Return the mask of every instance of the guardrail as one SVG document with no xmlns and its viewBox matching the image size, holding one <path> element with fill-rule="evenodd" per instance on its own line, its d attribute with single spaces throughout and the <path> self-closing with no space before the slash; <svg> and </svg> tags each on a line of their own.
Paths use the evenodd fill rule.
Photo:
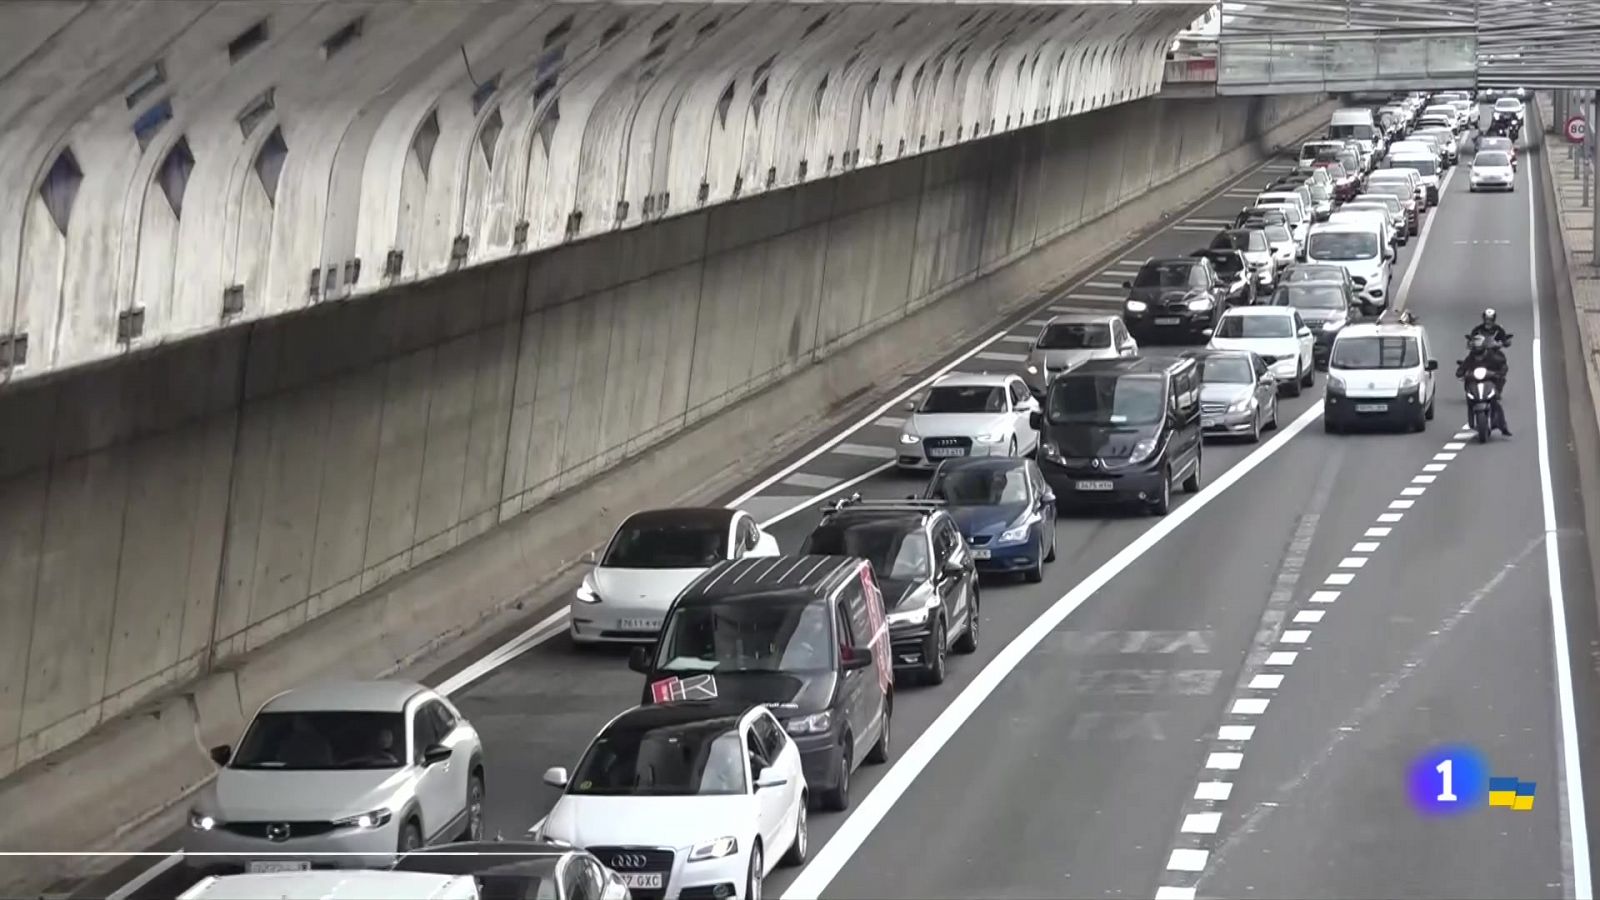
<svg viewBox="0 0 1600 900">
<path fill-rule="evenodd" d="M 1249 93 L 1316 90 L 1343 91 L 1364 89 L 1471 87 L 1477 82 L 1477 38 L 1472 32 L 1440 34 L 1415 33 L 1382 35 L 1339 32 L 1304 33 L 1289 35 L 1241 34 L 1230 36 L 1225 34 L 1219 42 L 1218 92 Z"/>
<path fill-rule="evenodd" d="M 1218 79 L 1218 59 L 1214 56 L 1171 59 L 1166 61 L 1164 71 L 1164 83 L 1216 83 Z"/>
</svg>

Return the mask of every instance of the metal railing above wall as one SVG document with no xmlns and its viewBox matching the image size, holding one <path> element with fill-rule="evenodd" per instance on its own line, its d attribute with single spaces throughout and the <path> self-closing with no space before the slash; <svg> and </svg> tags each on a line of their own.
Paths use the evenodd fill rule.
<svg viewBox="0 0 1600 900">
<path fill-rule="evenodd" d="M 1228 93 L 1230 88 L 1249 87 L 1248 93 L 1471 87 L 1475 82 L 1476 39 L 1472 33 L 1433 34 L 1419 33 L 1384 34 L 1331 31 L 1318 33 L 1240 36 L 1222 41 L 1219 50 L 1218 77 L 1219 92 Z"/>
</svg>

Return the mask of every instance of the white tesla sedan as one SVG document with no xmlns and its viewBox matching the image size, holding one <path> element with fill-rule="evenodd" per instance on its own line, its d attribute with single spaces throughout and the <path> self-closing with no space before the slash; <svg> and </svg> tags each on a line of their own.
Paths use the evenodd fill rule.
<svg viewBox="0 0 1600 900">
<path fill-rule="evenodd" d="M 624 880 L 632 891 L 676 898 L 686 892 L 735 900 L 760 900 L 762 880 L 779 864 L 801 865 L 808 854 L 807 787 L 798 750 L 766 706 L 726 700 L 653 704 L 626 711 L 607 724 L 587 750 L 574 773 L 556 767 L 545 772 L 545 782 L 564 791 L 535 834 L 536 839 L 561 841 L 585 848 Z"/>
<path fill-rule="evenodd" d="M 570 605 L 570 635 L 576 643 L 655 641 L 666 611 L 681 590 L 712 565 L 727 559 L 779 556 L 780 548 L 775 538 L 763 530 L 749 513 L 738 509 L 685 507 L 640 511 L 625 520 L 582 581 Z"/>
<path fill-rule="evenodd" d="M 1292 306 L 1250 306 L 1232 308 L 1225 313 L 1214 330 L 1209 343 L 1209 349 L 1251 351 L 1262 357 L 1281 386 L 1292 396 L 1298 396 L 1302 388 L 1312 386 L 1314 379 L 1314 335 Z"/>
<path fill-rule="evenodd" d="M 896 462 L 901 471 L 931 470 L 945 459 L 990 456 L 1024 456 L 1033 452 L 1039 441 L 1038 432 L 1030 425 L 1030 414 L 1040 408 L 1023 379 L 1017 375 L 951 373 L 936 380 L 920 403 L 913 401 L 908 404 L 909 415 L 899 435 Z"/>
</svg>

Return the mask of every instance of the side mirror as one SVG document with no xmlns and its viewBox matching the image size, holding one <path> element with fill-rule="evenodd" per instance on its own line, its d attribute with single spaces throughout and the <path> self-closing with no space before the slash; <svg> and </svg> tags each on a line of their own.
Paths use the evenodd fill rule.
<svg viewBox="0 0 1600 900">
<path fill-rule="evenodd" d="M 789 780 L 783 777 L 778 773 L 769 768 L 761 771 L 755 780 L 755 787 L 757 791 L 786 785 Z"/>
<path fill-rule="evenodd" d="M 870 653 L 858 647 L 841 647 L 841 666 L 846 671 L 852 671 L 867 668 L 872 665 L 873 658 Z"/>
<path fill-rule="evenodd" d="M 591 567 L 598 564 L 598 557 L 596 551 L 592 550 L 587 552 L 583 558 L 583 562 Z"/>
<path fill-rule="evenodd" d="M 1043 414 L 1037 410 L 1029 413 L 1029 424 L 1032 429 L 1038 431 L 1043 429 Z"/>
<path fill-rule="evenodd" d="M 221 745 L 210 748 L 209 755 L 211 759 L 217 766 L 221 767 L 225 766 L 231 761 L 232 749 L 230 745 Z"/>
<path fill-rule="evenodd" d="M 915 411 L 917 405 L 915 400 L 908 400 L 905 405 L 905 409 L 908 411 Z"/>
<path fill-rule="evenodd" d="M 1298 336 L 1303 337 L 1311 336 L 1311 330 L 1307 326 L 1302 326 L 1298 332 Z"/>
<path fill-rule="evenodd" d="M 1436 359 L 1431 359 L 1426 362 L 1425 370 L 1430 372 L 1435 371 L 1440 367 Z"/>
<path fill-rule="evenodd" d="M 442 744 L 435 744 L 426 748 L 423 752 L 423 765 L 427 767 L 448 761 L 451 757 L 453 752 L 451 748 Z"/>
<path fill-rule="evenodd" d="M 1133 286 L 1131 281 L 1123 281 L 1123 289 L 1131 290 Z"/>
<path fill-rule="evenodd" d="M 543 782 L 549 786 L 562 789 L 566 788 L 569 782 L 569 772 L 563 767 L 551 767 L 544 772 L 543 777 Z"/>
<path fill-rule="evenodd" d="M 642 674 L 649 674 L 651 668 L 650 649 L 642 646 L 636 646 L 630 650 L 628 665 L 630 670 Z"/>
</svg>

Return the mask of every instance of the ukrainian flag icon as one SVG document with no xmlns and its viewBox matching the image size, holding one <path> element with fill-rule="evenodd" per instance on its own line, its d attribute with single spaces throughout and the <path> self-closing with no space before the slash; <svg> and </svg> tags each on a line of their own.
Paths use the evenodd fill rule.
<svg viewBox="0 0 1600 900">
<path fill-rule="evenodd" d="M 1535 790 L 1535 782 L 1521 782 L 1515 778 L 1491 778 L 1489 786 L 1489 806 L 1494 807 L 1502 807 L 1519 811 L 1528 811 L 1533 809 Z"/>
</svg>

